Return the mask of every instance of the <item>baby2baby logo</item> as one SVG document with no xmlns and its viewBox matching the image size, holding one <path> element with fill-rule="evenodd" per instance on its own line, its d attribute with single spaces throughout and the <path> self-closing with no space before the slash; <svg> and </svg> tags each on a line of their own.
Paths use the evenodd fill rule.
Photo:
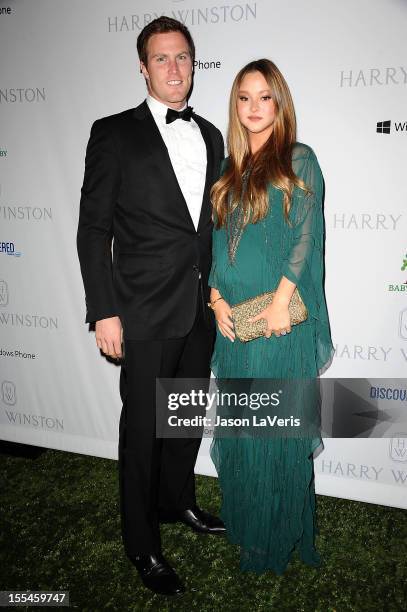
<svg viewBox="0 0 407 612">
<path fill-rule="evenodd" d="M 407 294 L 407 251 L 402 260 L 401 267 L 401 272 L 404 272 L 404 279 L 401 283 L 397 284 L 397 283 L 393 284 L 393 283 L 388 285 L 388 291 L 393 292 L 406 292 Z"/>
</svg>

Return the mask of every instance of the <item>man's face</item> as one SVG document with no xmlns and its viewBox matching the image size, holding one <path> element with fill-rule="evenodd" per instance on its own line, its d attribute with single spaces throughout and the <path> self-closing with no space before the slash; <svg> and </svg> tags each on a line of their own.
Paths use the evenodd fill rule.
<svg viewBox="0 0 407 612">
<path fill-rule="evenodd" d="M 186 38 L 179 32 L 166 32 L 152 35 L 147 44 L 147 64 L 141 63 L 142 72 L 147 81 L 149 94 L 166 105 L 174 109 L 180 109 L 184 105 L 192 83 L 192 60 Z"/>
</svg>

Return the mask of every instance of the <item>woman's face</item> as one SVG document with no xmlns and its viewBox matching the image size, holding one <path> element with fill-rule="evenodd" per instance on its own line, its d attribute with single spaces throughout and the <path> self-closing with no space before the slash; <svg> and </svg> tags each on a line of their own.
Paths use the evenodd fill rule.
<svg viewBox="0 0 407 612">
<path fill-rule="evenodd" d="M 275 118 L 275 106 L 271 96 L 271 91 L 264 76 L 259 71 L 247 73 L 243 79 L 238 90 L 237 105 L 237 111 L 239 119 L 242 124 L 250 133 L 262 135 L 267 139 L 271 135 Z"/>
</svg>

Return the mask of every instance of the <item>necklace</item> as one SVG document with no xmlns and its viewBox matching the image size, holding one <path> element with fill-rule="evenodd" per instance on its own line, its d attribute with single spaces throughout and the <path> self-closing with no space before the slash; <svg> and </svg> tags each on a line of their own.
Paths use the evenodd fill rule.
<svg viewBox="0 0 407 612">
<path fill-rule="evenodd" d="M 227 235 L 228 255 L 231 266 L 234 264 L 238 246 L 244 230 L 244 219 L 245 215 L 243 207 L 243 202 L 251 169 L 249 166 L 242 175 L 242 189 L 240 202 L 233 208 L 232 194 L 230 193 L 228 197 L 227 228 Z"/>
</svg>

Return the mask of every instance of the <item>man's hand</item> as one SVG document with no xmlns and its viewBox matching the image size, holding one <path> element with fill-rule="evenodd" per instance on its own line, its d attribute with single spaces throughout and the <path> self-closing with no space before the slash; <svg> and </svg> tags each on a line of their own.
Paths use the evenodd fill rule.
<svg viewBox="0 0 407 612">
<path fill-rule="evenodd" d="M 118 316 L 108 318 L 96 321 L 95 329 L 96 343 L 98 347 L 104 354 L 114 358 L 122 358 L 122 344 L 123 332 L 121 322 Z"/>
</svg>

